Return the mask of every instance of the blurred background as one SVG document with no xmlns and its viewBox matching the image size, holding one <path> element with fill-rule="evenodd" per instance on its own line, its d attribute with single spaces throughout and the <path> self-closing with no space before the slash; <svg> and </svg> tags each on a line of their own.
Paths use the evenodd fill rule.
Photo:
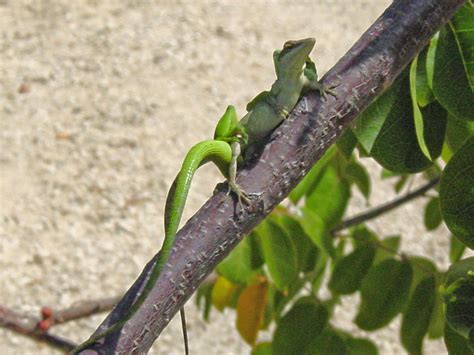
<svg viewBox="0 0 474 355">
<path fill-rule="evenodd" d="M 44 1 L 2 0 L 0 4 L 0 202 L 0 263 L 1 303 L 18 311 L 37 315 L 41 306 L 63 308 L 77 301 L 119 295 L 134 281 L 144 265 L 161 246 L 164 198 L 185 154 L 194 143 L 212 137 L 214 126 L 228 104 L 234 104 L 242 116 L 246 103 L 259 92 L 268 89 L 275 78 L 271 53 L 287 40 L 314 36 L 317 41 L 312 57 L 321 75 L 325 73 L 350 47 L 392 1 L 386 0 L 242 1 L 116 1 L 82 0 Z M 427 233 L 422 222 L 425 199 L 420 199 L 370 223 L 371 227 L 385 235 L 400 234 L 404 236 L 402 249 L 435 257 L 441 266 L 447 265 L 448 232 L 443 228 Z M 204 323 L 192 299 L 186 307 L 192 354 L 249 354 L 249 349 L 236 332 L 234 314 L 213 312 L 210 323 Z M 209 165 L 196 176 L 183 220 L 187 219 L 205 200 L 222 177 Z M 59 353 L 44 345 L 0 328 L 0 353 L 5 354 L 48 354 Z M 78 342 L 89 336 L 106 314 L 101 314 L 54 328 L 54 332 Z M 182 338 L 178 316 L 155 343 L 153 353 L 182 354 Z M 383 330 L 367 335 L 378 344 L 382 354 L 404 354 L 399 342 L 399 320 Z M 338 311 L 337 319 L 339 327 L 355 334 L 364 334 L 352 322 L 358 303 L 358 297 L 350 297 Z M 391 182 L 375 180 L 370 205 L 374 206 L 394 197 Z M 424 343 L 427 354 L 441 354 L 446 352 L 442 341 Z M 368 208 L 363 196 L 354 196 L 348 215 Z M 373 175 L 380 175 L 380 168 L 373 162 L 364 160 Z"/>
</svg>

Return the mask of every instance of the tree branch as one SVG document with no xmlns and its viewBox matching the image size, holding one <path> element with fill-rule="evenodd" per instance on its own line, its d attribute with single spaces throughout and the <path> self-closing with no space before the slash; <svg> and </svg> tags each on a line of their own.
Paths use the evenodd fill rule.
<svg viewBox="0 0 474 355">
<path fill-rule="evenodd" d="M 343 221 L 333 228 L 332 233 L 336 232 L 341 230 L 346 229 L 352 226 L 360 224 L 377 217 L 394 209 L 413 199 L 423 195 L 428 191 L 439 183 L 439 176 L 429 181 L 420 187 L 413 191 L 402 196 L 396 198 L 392 201 L 356 215 Z"/>
<path fill-rule="evenodd" d="M 103 342 L 88 349 L 87 354 L 109 352 L 113 351 L 118 354 L 146 353 L 164 328 L 200 284 L 225 256 L 282 201 L 351 122 L 388 87 L 441 26 L 445 24 L 459 6 L 463 4 L 464 0 L 399 0 L 394 2 L 366 32 L 349 51 L 323 78 L 324 84 L 330 87 L 339 84 L 334 90 L 338 98 L 329 97 L 324 102 L 314 91 L 305 94 L 286 120 L 269 138 L 264 148 L 245 165 L 238 175 L 238 184 L 248 193 L 254 193 L 260 196 L 242 210 L 238 209 L 234 200 L 223 191 L 215 193 L 186 224 L 178 234 L 168 261 L 159 279 L 141 307 L 126 323 L 121 331 L 107 336 Z M 139 278 L 107 318 L 95 332 L 100 332 L 123 317 L 140 292 L 154 262 L 156 256 L 146 266 Z"/>
<path fill-rule="evenodd" d="M 0 327 L 7 328 L 17 333 L 25 335 L 39 341 L 45 342 L 53 347 L 68 351 L 72 350 L 76 345 L 72 342 L 58 336 L 47 333 L 52 326 L 85 317 L 112 309 L 116 303 L 120 300 L 120 297 L 112 297 L 102 299 L 81 301 L 74 304 L 67 308 L 61 310 L 55 311 L 49 307 L 42 307 L 41 311 L 42 319 L 17 313 L 9 308 L 0 305 Z"/>
<path fill-rule="evenodd" d="M 41 311 L 43 318 L 43 322 L 47 323 L 42 327 L 44 331 L 55 325 L 60 324 L 86 317 L 92 315 L 110 310 L 117 304 L 121 297 L 109 297 L 111 298 L 106 298 L 94 300 L 88 300 L 80 301 L 71 305 L 70 307 L 56 311 L 48 307 L 43 307 Z"/>
<path fill-rule="evenodd" d="M 46 333 L 40 330 L 37 325 L 39 324 L 39 319 L 32 317 L 20 314 L 0 305 L 0 326 L 7 328 L 16 332 L 32 338 L 38 341 L 44 342 L 53 347 L 65 351 L 71 351 L 76 345 L 72 342 L 68 340 L 52 334 Z"/>
</svg>

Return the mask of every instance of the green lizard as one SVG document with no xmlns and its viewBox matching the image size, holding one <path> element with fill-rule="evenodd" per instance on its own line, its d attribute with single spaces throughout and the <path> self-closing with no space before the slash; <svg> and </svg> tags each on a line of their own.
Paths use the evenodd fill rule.
<svg viewBox="0 0 474 355">
<path fill-rule="evenodd" d="M 229 106 L 217 124 L 214 135 L 214 139 L 201 142 L 192 147 L 185 157 L 180 171 L 176 177 L 168 193 L 165 209 L 165 238 L 156 262 L 153 268 L 141 294 L 125 316 L 119 321 L 103 332 L 93 336 L 73 350 L 71 354 L 76 354 L 107 335 L 119 330 L 133 315 L 143 303 L 159 277 L 164 266 L 168 259 L 179 225 L 193 176 L 199 167 L 208 162 L 213 162 L 227 179 L 229 190 L 236 194 L 240 203 L 249 201 L 247 194 L 240 189 L 236 182 L 236 174 L 238 162 L 243 153 L 248 151 L 269 134 L 285 119 L 296 104 L 302 92 L 309 89 L 318 90 L 323 97 L 328 93 L 333 94 L 330 88 L 326 88 L 321 84 L 317 82 L 317 74 L 315 66 L 308 56 L 316 43 L 313 38 L 285 42 L 282 50 L 276 50 L 273 55 L 274 64 L 277 78 L 269 91 L 265 91 L 256 96 L 247 106 L 247 113 L 239 122 L 234 106 Z M 186 354 L 188 353 L 186 335 L 184 331 Z M 182 321 L 184 316 L 183 310 L 181 310 Z"/>
</svg>

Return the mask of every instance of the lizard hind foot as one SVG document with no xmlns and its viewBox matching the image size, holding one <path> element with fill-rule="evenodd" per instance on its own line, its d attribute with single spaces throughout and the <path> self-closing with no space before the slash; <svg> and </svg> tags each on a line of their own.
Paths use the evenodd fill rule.
<svg viewBox="0 0 474 355">
<path fill-rule="evenodd" d="M 251 200 L 249 194 L 248 194 L 239 187 L 236 183 L 232 182 L 229 181 L 228 186 L 228 192 L 226 193 L 230 194 L 232 191 L 237 197 L 239 206 L 243 209 L 244 204 L 248 206 L 249 205 L 251 204 Z"/>
</svg>

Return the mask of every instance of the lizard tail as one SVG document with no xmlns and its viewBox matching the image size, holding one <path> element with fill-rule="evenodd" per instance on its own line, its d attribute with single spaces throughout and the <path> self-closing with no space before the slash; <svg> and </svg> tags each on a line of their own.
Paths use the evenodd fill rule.
<svg viewBox="0 0 474 355">
<path fill-rule="evenodd" d="M 165 236 L 163 244 L 149 277 L 141 293 L 138 298 L 124 317 L 116 323 L 103 332 L 92 336 L 87 340 L 71 351 L 71 354 L 77 354 L 81 351 L 92 345 L 102 338 L 119 330 L 135 313 L 143 303 L 152 289 L 158 279 L 171 251 L 184 208 L 184 207 L 194 174 L 199 167 L 210 161 L 214 162 L 226 177 L 228 173 L 228 167 L 232 157 L 232 153 L 230 145 L 226 142 L 218 140 L 207 140 L 194 145 L 186 156 L 180 171 L 176 177 L 169 191 L 166 202 L 165 209 Z"/>
<path fill-rule="evenodd" d="M 165 207 L 165 240 L 162 249 L 164 251 L 170 251 L 175 236 L 177 232 L 193 177 L 198 168 L 206 163 L 211 161 L 216 164 L 222 173 L 226 176 L 228 175 L 228 169 L 232 156 L 232 150 L 228 142 L 217 140 L 207 140 L 194 145 L 187 154 L 184 160 L 180 171 L 173 182 L 168 194 Z M 167 256 L 163 259 L 167 260 Z"/>
</svg>

